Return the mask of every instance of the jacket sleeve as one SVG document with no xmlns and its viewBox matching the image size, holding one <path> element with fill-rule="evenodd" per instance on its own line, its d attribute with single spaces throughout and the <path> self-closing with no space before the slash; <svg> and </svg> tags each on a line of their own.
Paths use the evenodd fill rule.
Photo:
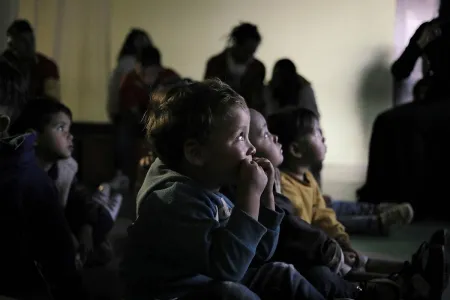
<svg viewBox="0 0 450 300">
<path fill-rule="evenodd" d="M 261 207 L 258 222 L 262 224 L 267 230 L 257 247 L 255 260 L 260 263 L 268 261 L 273 255 L 277 247 L 280 231 L 280 225 L 282 221 L 284 216 L 284 211 L 277 207 L 275 211 L 274 211 L 265 207 Z"/>
<path fill-rule="evenodd" d="M 217 209 L 208 196 L 187 185 L 176 184 L 169 199 L 162 200 L 158 192 L 153 192 L 146 196 L 139 206 L 139 216 L 129 231 L 129 237 L 134 247 L 149 248 L 153 254 L 177 265 L 181 265 L 191 273 L 203 274 L 214 279 L 224 281 L 240 281 L 245 274 L 257 251 L 257 247 L 267 230 L 266 228 L 244 212 L 236 208 L 233 209 L 226 225 L 220 224 L 216 219 Z M 157 240 L 157 246 L 153 245 Z"/>
<path fill-rule="evenodd" d="M 423 24 L 419 27 L 411 38 L 409 43 L 401 55 L 393 64 L 391 68 L 391 72 L 393 76 L 396 81 L 400 81 L 409 77 L 414 68 L 417 61 L 422 54 L 422 49 L 418 46 L 417 42 L 423 31 L 428 24 L 428 22 Z"/>
</svg>

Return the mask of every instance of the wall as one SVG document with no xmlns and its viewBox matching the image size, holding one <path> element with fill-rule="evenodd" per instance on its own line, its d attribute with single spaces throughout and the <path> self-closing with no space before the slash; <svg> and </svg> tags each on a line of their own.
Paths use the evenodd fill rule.
<svg viewBox="0 0 450 300">
<path fill-rule="evenodd" d="M 274 1 L 268 0 L 209 0 L 173 0 L 159 1 L 137 0 L 130 1 L 112 0 L 112 53 L 117 53 L 123 38 L 131 26 L 146 28 L 163 53 L 163 62 L 186 76 L 202 79 L 206 59 L 223 49 L 226 43 L 226 37 L 231 28 L 240 21 L 250 21 L 258 25 L 264 41 L 256 55 L 266 64 L 269 80 L 273 64 L 278 58 L 288 57 L 294 60 L 300 73 L 312 81 L 323 116 L 323 124 L 329 150 L 327 156 L 328 177 L 350 176 L 359 181 L 364 174 L 364 166 L 367 159 L 367 146 L 372 122 L 377 113 L 391 105 L 391 84 L 388 69 L 393 49 L 395 6 L 395 0 L 343 0 L 338 2 L 321 0 Z"/>
<path fill-rule="evenodd" d="M 202 78 L 206 59 L 224 49 L 227 34 L 240 20 L 257 23 L 264 40 L 256 56 L 266 64 L 268 80 L 275 60 L 287 56 L 295 62 L 300 73 L 313 83 L 323 117 L 322 123 L 327 138 L 328 150 L 324 177 L 360 181 L 364 175 L 371 124 L 378 113 L 391 105 L 391 80 L 388 70 L 394 45 L 395 0 L 342 0 L 338 2 L 329 0 L 244 0 L 164 0 L 107 0 L 97 1 L 39 0 L 39 16 L 38 49 L 56 57 L 61 67 L 63 99 L 74 111 L 75 119 L 89 121 L 106 121 L 105 108 L 107 72 L 114 67 L 116 55 L 128 30 L 132 27 L 141 27 L 147 30 L 162 52 L 164 64 L 175 69 L 184 76 L 198 79 Z M 36 16 L 35 0 L 21 0 L 19 15 L 31 19 Z M 55 35 L 59 37 L 59 51 L 55 51 Z M 60 20 L 52 25 L 55 10 Z M 64 17 L 59 14 L 65 12 Z"/>
</svg>

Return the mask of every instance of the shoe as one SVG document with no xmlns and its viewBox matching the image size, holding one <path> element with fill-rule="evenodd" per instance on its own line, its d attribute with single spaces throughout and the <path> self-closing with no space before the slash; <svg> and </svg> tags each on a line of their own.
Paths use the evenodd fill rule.
<svg viewBox="0 0 450 300">
<path fill-rule="evenodd" d="M 443 286 L 445 281 L 444 262 L 444 246 L 440 245 L 431 245 L 426 242 L 425 241 L 413 255 L 411 262 L 405 262 L 405 265 L 402 271 L 397 274 L 392 275 L 390 278 L 398 283 L 401 288 L 404 299 L 413 300 L 441 300 L 442 294 L 444 289 Z"/>
<path fill-rule="evenodd" d="M 444 278 L 443 289 L 446 289 L 448 285 L 449 281 L 450 274 L 450 235 L 447 230 L 448 229 L 440 229 L 433 233 L 433 234 L 430 239 L 429 244 L 432 245 L 440 245 L 444 247 Z"/>
<path fill-rule="evenodd" d="M 414 217 L 414 211 L 412 207 L 409 203 L 404 203 L 400 204 L 397 204 L 389 208 L 387 208 L 382 212 L 379 215 L 380 222 L 381 226 L 381 231 L 384 233 L 389 233 L 392 228 L 406 225 L 411 223 Z"/>
<path fill-rule="evenodd" d="M 401 299 L 401 290 L 399 285 L 394 281 L 390 279 L 383 278 L 381 279 L 376 279 L 368 281 L 363 283 L 356 288 L 360 291 L 356 299 L 359 300 L 380 300 L 378 299 L 387 300 L 397 300 Z"/>
<path fill-rule="evenodd" d="M 382 202 L 380 204 L 376 205 L 376 213 L 378 214 L 390 209 L 391 208 L 397 205 L 398 205 L 398 203 Z"/>
<path fill-rule="evenodd" d="M 122 195 L 118 193 L 111 193 L 111 186 L 107 183 L 102 183 L 92 197 L 92 200 L 104 208 L 110 215 L 112 220 L 115 221 L 117 218 L 118 213 L 120 209 L 123 199 Z"/>
</svg>

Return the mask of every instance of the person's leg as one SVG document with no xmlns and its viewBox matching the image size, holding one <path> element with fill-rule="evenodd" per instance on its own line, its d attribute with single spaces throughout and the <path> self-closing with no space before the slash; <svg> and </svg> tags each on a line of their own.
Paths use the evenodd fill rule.
<svg viewBox="0 0 450 300">
<path fill-rule="evenodd" d="M 297 299 L 320 300 L 326 300 L 326 298 L 303 277 L 292 265 L 280 262 L 274 262 L 265 264 L 254 272 L 248 274 L 242 282 L 244 284 L 251 290 L 262 298 L 270 300 L 275 299 Z"/>
<path fill-rule="evenodd" d="M 372 215 L 376 214 L 377 210 L 377 205 L 371 203 L 346 201 L 332 200 L 331 203 L 331 207 L 335 212 L 338 217 L 343 216 L 363 216 Z"/>
<path fill-rule="evenodd" d="M 301 274 L 327 299 L 333 299 L 337 297 L 346 298 L 355 298 L 359 295 L 360 290 L 357 285 L 350 282 L 333 272 L 328 267 L 324 266 L 316 266 L 311 268 L 301 271 Z"/>
<path fill-rule="evenodd" d="M 229 300 L 260 300 L 260 298 L 248 288 L 242 284 L 231 282 L 214 282 L 200 289 L 185 296 L 178 298 L 178 300 L 195 300 L 206 299 Z"/>
</svg>

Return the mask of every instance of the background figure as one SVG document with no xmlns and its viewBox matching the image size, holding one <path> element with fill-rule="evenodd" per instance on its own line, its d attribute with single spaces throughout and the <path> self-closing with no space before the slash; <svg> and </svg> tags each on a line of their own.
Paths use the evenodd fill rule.
<svg viewBox="0 0 450 300">
<path fill-rule="evenodd" d="M 152 45 L 152 42 L 148 34 L 144 31 L 140 29 L 132 29 L 127 35 L 117 58 L 117 64 L 111 75 L 109 83 L 107 109 L 108 115 L 113 122 L 119 111 L 119 92 L 120 86 L 126 74 L 127 74 L 134 69 L 136 62 L 136 58 L 137 54 L 143 47 Z"/>
<path fill-rule="evenodd" d="M 318 116 L 320 116 L 319 110 L 316 102 L 315 95 L 310 82 L 305 78 L 297 73 L 295 64 L 290 59 L 282 59 L 277 61 L 274 67 L 272 77 L 265 94 L 265 114 L 269 115 L 273 114 L 282 109 L 288 107 L 299 107 L 308 109 L 313 112 Z"/>
<path fill-rule="evenodd" d="M 135 69 L 137 55 L 141 52 L 144 47 L 152 45 L 152 42 L 148 34 L 144 30 L 133 28 L 128 34 L 125 39 L 117 59 L 117 66 L 113 71 L 109 81 L 107 107 L 107 113 L 115 128 L 115 135 L 116 137 L 120 136 L 120 122 L 121 118 L 120 113 L 120 100 L 119 91 L 122 83 L 126 75 Z M 114 180 L 117 184 L 125 189 L 129 186 L 129 178 L 124 175 L 124 171 L 119 158 L 121 152 L 120 139 L 116 139 L 116 167 L 117 171 Z"/>
<path fill-rule="evenodd" d="M 229 85 L 237 92 L 244 97 L 249 107 L 259 110 L 263 109 L 262 97 L 265 75 L 266 72 L 263 63 L 254 57 L 254 55 L 261 41 L 261 36 L 256 26 L 249 23 L 242 23 L 233 29 L 229 37 L 229 42 L 228 46 L 224 51 L 208 60 L 205 75 L 205 79 L 212 78 L 218 78 Z"/>
<path fill-rule="evenodd" d="M 28 91 L 30 100 L 39 97 L 48 96 L 60 100 L 60 94 L 59 71 L 55 62 L 40 53 L 36 51 L 35 35 L 30 23 L 26 20 L 15 20 L 10 26 L 7 31 L 8 43 L 6 51 L 1 55 L 20 71 L 28 83 Z"/>
</svg>

